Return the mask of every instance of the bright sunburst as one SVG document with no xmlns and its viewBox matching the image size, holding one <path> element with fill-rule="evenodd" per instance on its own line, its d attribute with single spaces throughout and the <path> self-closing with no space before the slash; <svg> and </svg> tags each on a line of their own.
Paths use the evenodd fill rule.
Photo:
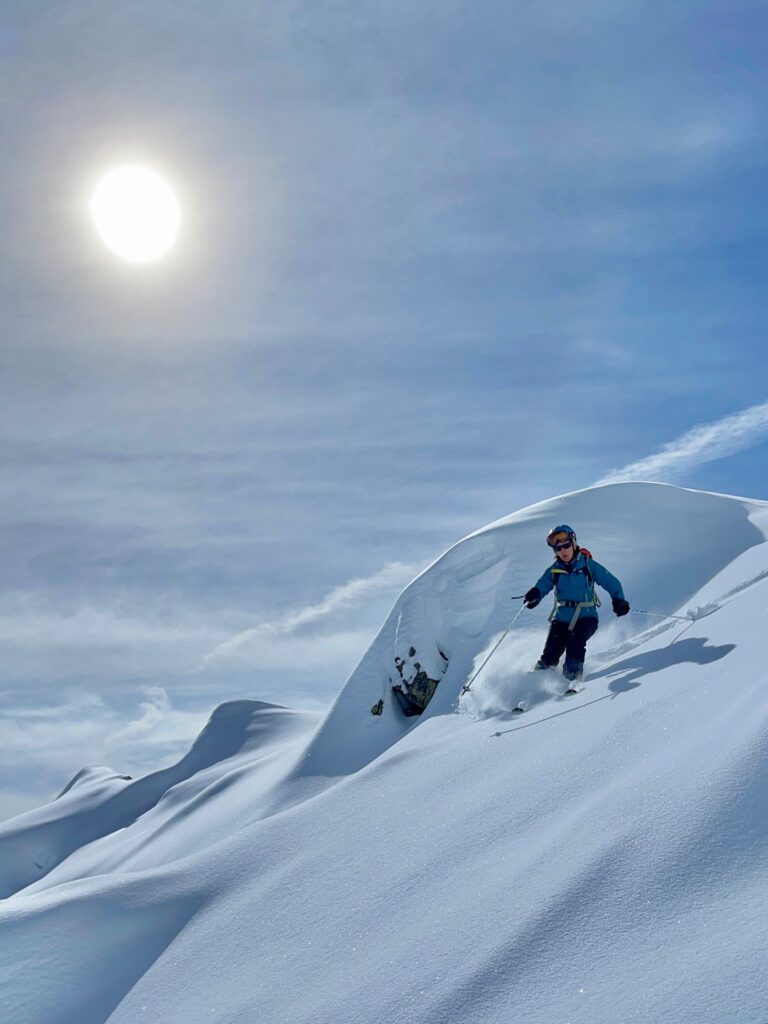
<svg viewBox="0 0 768 1024">
<path fill-rule="evenodd" d="M 114 253 L 129 262 L 142 263 L 156 260 L 166 254 L 176 241 L 180 220 L 180 211 L 174 191 L 159 175 L 142 166 L 123 166 L 107 172 L 99 182 L 90 201 L 90 209 L 94 224 L 101 239 Z"/>
</svg>

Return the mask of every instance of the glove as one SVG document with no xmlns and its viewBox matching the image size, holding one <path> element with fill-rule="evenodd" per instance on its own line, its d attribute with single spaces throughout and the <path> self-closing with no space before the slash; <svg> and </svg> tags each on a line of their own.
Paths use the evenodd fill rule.
<svg viewBox="0 0 768 1024">
<path fill-rule="evenodd" d="M 527 608 L 532 609 L 536 607 L 540 603 L 542 596 L 539 590 L 536 587 L 532 587 L 525 595 L 523 600 Z"/>
<path fill-rule="evenodd" d="M 613 612 L 619 617 L 627 614 L 630 610 L 630 605 L 624 598 L 615 598 L 612 600 Z"/>
</svg>

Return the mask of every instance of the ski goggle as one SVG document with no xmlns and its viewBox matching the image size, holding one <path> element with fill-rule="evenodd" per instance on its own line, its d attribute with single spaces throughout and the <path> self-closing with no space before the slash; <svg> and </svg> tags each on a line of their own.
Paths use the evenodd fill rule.
<svg viewBox="0 0 768 1024">
<path fill-rule="evenodd" d="M 547 542 L 550 547 L 556 550 L 562 549 L 572 545 L 573 539 L 566 534 L 561 533 L 557 535 L 547 538 Z"/>
</svg>

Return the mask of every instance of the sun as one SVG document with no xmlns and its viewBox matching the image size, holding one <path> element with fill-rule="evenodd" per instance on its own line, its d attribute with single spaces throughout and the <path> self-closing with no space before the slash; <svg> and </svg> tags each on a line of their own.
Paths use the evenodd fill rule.
<svg viewBox="0 0 768 1024">
<path fill-rule="evenodd" d="M 99 181 L 90 201 L 90 212 L 98 235 L 109 249 L 124 260 L 133 263 L 145 263 L 157 260 L 166 254 L 176 242 L 181 218 L 180 209 L 173 189 L 162 177 L 147 168 L 136 165 L 116 167 L 107 172 Z"/>
</svg>

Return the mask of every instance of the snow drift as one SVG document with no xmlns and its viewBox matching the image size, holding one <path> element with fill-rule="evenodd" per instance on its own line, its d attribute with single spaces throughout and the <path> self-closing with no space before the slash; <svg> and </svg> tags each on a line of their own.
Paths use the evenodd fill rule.
<svg viewBox="0 0 768 1024">
<path fill-rule="evenodd" d="M 57 800 L 0 827 L 0 1006 L 0 1019 L 15 1024 L 252 1021 L 570 1022 L 596 1024 L 636 1019 L 713 1024 L 763 1024 L 768 1017 L 764 894 L 768 880 L 768 716 L 761 631 L 768 603 L 768 503 L 651 484 L 616 484 L 571 494 L 528 508 L 473 534 L 446 552 L 405 590 L 325 718 L 247 700 L 219 709 L 189 754 L 174 768 L 134 781 L 102 768 L 81 773 Z M 460 689 L 514 615 L 510 594 L 522 594 L 546 566 L 545 531 L 560 520 L 574 523 L 581 541 L 621 579 L 633 608 L 655 613 L 613 621 L 608 607 L 589 649 L 586 692 L 566 703 L 557 699 L 556 676 L 527 672 L 543 644 L 546 610 L 525 614 L 462 702 Z M 421 719 L 403 719 L 387 695 L 396 657 L 408 657 L 411 647 L 440 685 Z M 521 698 L 533 706 L 521 719 L 507 712 Z M 373 719 L 369 707 L 384 695 L 384 715 Z"/>
</svg>

